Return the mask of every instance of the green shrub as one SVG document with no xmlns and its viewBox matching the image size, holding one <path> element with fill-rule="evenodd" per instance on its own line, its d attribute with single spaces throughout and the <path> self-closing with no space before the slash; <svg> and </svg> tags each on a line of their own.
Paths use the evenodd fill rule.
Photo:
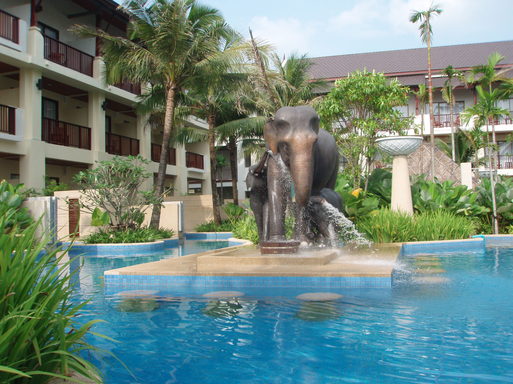
<svg viewBox="0 0 513 384">
<path fill-rule="evenodd" d="M 507 227 L 513 224 L 513 179 L 506 177 L 499 177 L 495 185 L 495 189 L 497 214 L 501 231 L 507 231 Z M 492 201 L 490 179 L 484 177 L 476 188 L 479 203 L 486 207 L 488 209 L 487 214 L 483 221 L 483 225 L 489 228 L 489 233 L 491 233 L 493 220 L 492 215 Z"/>
<path fill-rule="evenodd" d="M 357 226 L 358 230 L 365 234 L 368 239 L 376 243 L 404 242 L 411 241 L 429 241 L 440 240 L 461 239 L 468 238 L 476 233 L 476 222 L 472 219 L 445 211 L 425 212 L 411 216 L 406 214 L 385 209 L 381 209 L 359 220 Z"/>
<path fill-rule="evenodd" d="M 169 238 L 173 236 L 173 231 L 164 229 L 142 228 L 138 228 L 136 229 L 127 229 L 123 230 L 109 229 L 103 229 L 90 235 L 82 240 L 87 244 L 101 244 L 124 243 L 138 243 L 149 242 Z"/>
<path fill-rule="evenodd" d="M 220 225 L 218 225 L 212 220 L 207 222 L 206 222 L 199 225 L 194 229 L 199 232 L 232 232 L 233 227 L 231 222 L 228 220 L 222 221 Z"/>
<path fill-rule="evenodd" d="M 25 196 L 22 191 L 24 187 L 22 184 L 14 186 L 4 180 L 0 182 L 0 211 L 9 211 L 9 221 L 5 224 L 4 231 L 10 231 L 15 225 L 19 229 L 25 228 L 34 223 L 34 221 L 28 210 L 22 206 Z"/>
<path fill-rule="evenodd" d="M 76 299 L 71 300 L 72 292 L 69 269 L 71 265 L 62 249 L 54 248 L 43 252 L 45 242 L 38 239 L 35 234 L 38 223 L 32 223 L 22 230 L 17 222 L 18 210 L 10 207 L 4 199 L 0 205 L 0 383 L 44 383 L 52 377 L 65 378 L 72 370 L 99 383 L 98 372 L 94 366 L 82 357 L 83 352 L 94 348 L 85 342 L 84 338 L 95 321 L 80 325 L 76 321 L 79 311 L 85 303 L 77 303 Z"/>
<path fill-rule="evenodd" d="M 259 241 L 258 231 L 255 219 L 252 214 L 245 215 L 234 224 L 232 232 L 234 237 L 240 239 L 245 239 L 250 241 L 257 245 Z"/>
</svg>

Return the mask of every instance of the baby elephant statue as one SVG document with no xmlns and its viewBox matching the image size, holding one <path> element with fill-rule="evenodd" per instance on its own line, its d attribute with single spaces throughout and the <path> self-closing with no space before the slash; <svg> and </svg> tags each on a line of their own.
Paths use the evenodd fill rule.
<svg viewBox="0 0 513 384">
<path fill-rule="evenodd" d="M 315 243 L 322 243 L 333 246 L 336 245 L 338 238 L 336 231 L 337 231 L 337 218 L 342 207 L 342 200 L 339 194 L 333 190 L 328 188 L 322 188 L 318 196 L 311 196 L 308 206 L 307 213 L 310 224 L 308 236 L 310 240 Z"/>
<path fill-rule="evenodd" d="M 258 230 L 259 240 L 261 242 L 268 239 L 268 199 L 267 176 L 267 171 L 266 166 L 268 155 L 270 155 L 266 151 L 259 163 L 251 166 L 246 178 L 246 187 L 250 190 L 249 194 L 250 206 L 254 214 Z"/>
</svg>

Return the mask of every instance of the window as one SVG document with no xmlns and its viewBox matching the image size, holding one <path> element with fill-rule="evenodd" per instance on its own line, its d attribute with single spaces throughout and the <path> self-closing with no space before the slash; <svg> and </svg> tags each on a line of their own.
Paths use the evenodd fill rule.
<svg viewBox="0 0 513 384">
<path fill-rule="evenodd" d="M 58 102 L 54 100 L 46 98 L 42 98 L 42 117 L 45 118 L 54 120 L 58 120 Z"/>
<path fill-rule="evenodd" d="M 449 115 L 450 111 L 449 104 L 445 102 L 436 102 L 433 104 L 434 108 L 434 116 Z M 454 115 L 456 115 L 464 111 L 464 101 L 456 101 L 454 107 L 453 111 Z"/>
<path fill-rule="evenodd" d="M 55 40 L 59 40 L 59 32 L 58 30 L 47 25 L 43 23 L 39 22 L 38 21 L 38 26 L 40 29 L 43 36 L 46 36 L 51 38 Z"/>
<path fill-rule="evenodd" d="M 248 168 L 251 166 L 251 154 L 247 153 L 249 154 L 244 154 L 244 157 L 245 167 Z"/>
<path fill-rule="evenodd" d="M 398 111 L 401 115 L 403 117 L 408 117 L 409 115 L 409 109 L 408 105 L 404 105 L 402 106 L 397 106 L 393 108 L 394 110 Z"/>
<path fill-rule="evenodd" d="M 107 133 L 111 133 L 111 117 L 109 116 L 105 116 L 105 132 Z"/>
</svg>

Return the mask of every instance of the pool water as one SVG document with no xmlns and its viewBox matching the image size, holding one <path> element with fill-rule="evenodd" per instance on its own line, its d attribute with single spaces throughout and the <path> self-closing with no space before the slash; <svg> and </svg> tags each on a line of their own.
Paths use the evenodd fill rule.
<svg viewBox="0 0 513 384">
<path fill-rule="evenodd" d="M 149 296 L 138 298 L 104 294 L 101 276 L 103 269 L 112 269 L 114 261 L 104 258 L 85 258 L 80 278 L 80 296 L 91 300 L 81 317 L 84 322 L 96 317 L 107 321 L 97 325 L 94 330 L 118 341 L 94 338 L 89 340 L 98 347 L 112 352 L 127 365 L 130 372 L 109 354 L 96 352 L 87 356 L 98 365 L 105 376 L 105 383 L 437 383 L 498 383 L 513 382 L 513 248 L 491 248 L 481 253 L 470 253 L 403 256 L 395 273 L 393 288 L 337 290 L 344 297 L 332 302 L 304 302 L 295 297 L 312 289 L 241 289 L 245 295 L 239 298 L 215 299 L 202 297 L 209 290 L 154 292 Z"/>
</svg>

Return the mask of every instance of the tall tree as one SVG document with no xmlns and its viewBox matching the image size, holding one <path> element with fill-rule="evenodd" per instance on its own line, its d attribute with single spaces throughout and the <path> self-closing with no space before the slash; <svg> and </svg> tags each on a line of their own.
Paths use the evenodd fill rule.
<svg viewBox="0 0 513 384">
<path fill-rule="evenodd" d="M 466 109 L 463 115 L 464 119 L 467 123 L 473 119 L 474 126 L 479 127 L 486 126 L 486 137 L 488 145 L 486 147 L 490 173 L 490 180 L 492 199 L 492 205 L 494 228 L 494 233 L 499 234 L 495 189 L 495 177 L 496 151 L 496 142 L 490 145 L 489 136 L 489 127 L 491 126 L 493 132 L 495 131 L 494 127 L 495 125 L 494 121 L 502 116 L 509 114 L 509 111 L 498 107 L 497 103 L 502 96 L 502 92 L 496 88 L 489 93 L 483 89 L 481 85 L 477 85 L 476 89 L 479 99 L 475 105 Z"/>
<path fill-rule="evenodd" d="M 428 101 L 428 93 L 425 84 L 419 84 L 418 87 L 417 91 L 413 91 L 413 93 L 417 99 L 419 110 L 421 117 L 421 133 L 423 137 L 424 135 L 424 130 L 425 124 L 424 119 L 426 104 Z"/>
<path fill-rule="evenodd" d="M 450 65 L 442 71 L 443 75 L 447 77 L 444 83 L 442 90 L 442 95 L 445 101 L 448 103 L 449 107 L 451 134 L 451 150 L 452 160 L 456 162 L 457 154 L 457 148 L 455 140 L 455 133 L 454 110 L 455 103 L 454 90 L 458 84 L 453 85 L 453 80 L 459 80 L 463 81 L 463 73 L 460 71 L 455 69 Z"/>
<path fill-rule="evenodd" d="M 162 146 L 155 190 L 157 194 L 163 193 L 170 138 L 174 129 L 175 111 L 179 93 L 189 88 L 198 71 L 198 67 L 218 52 L 219 36 L 231 33 L 219 11 L 213 8 L 197 4 L 195 0 L 129 0 L 121 6 L 128 13 L 130 20 L 127 29 L 127 38 L 113 36 L 101 30 L 91 31 L 84 27 L 75 28 L 79 33 L 99 36 L 102 40 L 102 51 L 106 64 L 108 81 L 112 83 L 123 81 L 154 85 L 160 84 L 164 87 L 165 97 L 165 114 L 162 139 Z M 161 205 L 154 205 L 150 225 L 155 228 L 159 226 Z"/>
<path fill-rule="evenodd" d="M 434 148 L 435 144 L 434 135 L 434 115 L 433 102 L 432 79 L 431 47 L 432 34 L 431 19 L 434 15 L 441 14 L 443 10 L 437 5 L 431 5 L 429 9 L 425 11 L 413 11 L 410 17 L 410 22 L 415 23 L 420 22 L 419 29 L 422 41 L 426 44 L 427 48 L 428 74 L 428 89 L 429 101 L 430 123 L 431 162 L 431 177 L 434 181 L 435 173 L 435 167 Z"/>
</svg>

